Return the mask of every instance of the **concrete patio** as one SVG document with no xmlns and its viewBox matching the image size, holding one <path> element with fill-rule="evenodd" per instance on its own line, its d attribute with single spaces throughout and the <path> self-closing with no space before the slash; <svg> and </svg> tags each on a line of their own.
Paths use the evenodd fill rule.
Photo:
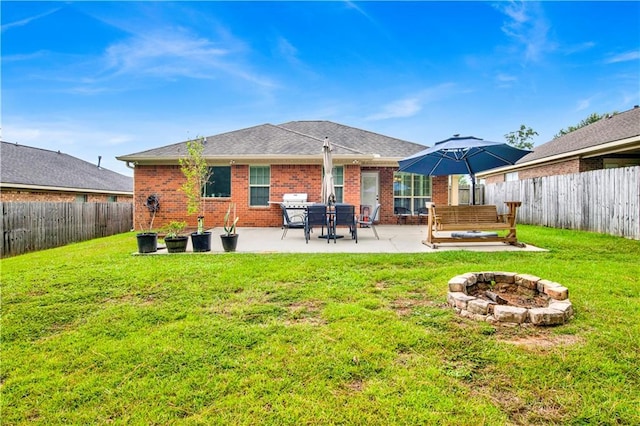
<svg viewBox="0 0 640 426">
<path fill-rule="evenodd" d="M 484 252 L 500 252 L 547 251 L 527 244 L 523 241 L 526 247 L 522 248 L 501 243 L 484 243 L 480 241 L 476 243 L 443 244 L 434 249 L 421 243 L 426 237 L 426 225 L 381 225 L 376 226 L 380 239 L 376 239 L 372 229 L 358 228 L 358 244 L 349 237 L 346 228 L 338 228 L 338 234 L 346 237 L 338 239 L 336 243 L 318 237 L 320 229 L 314 232 L 310 241 L 306 244 L 303 229 L 290 229 L 283 240 L 281 238 L 283 230 L 279 228 L 238 228 L 239 237 L 238 241 L 237 252 L 244 253 L 434 253 L 453 250 L 462 250 Z M 221 228 L 214 228 L 212 232 L 212 254 L 224 252 L 218 235 L 223 232 Z M 167 253 L 166 249 L 159 249 L 157 254 Z M 192 252 L 190 241 L 186 252 Z"/>
</svg>

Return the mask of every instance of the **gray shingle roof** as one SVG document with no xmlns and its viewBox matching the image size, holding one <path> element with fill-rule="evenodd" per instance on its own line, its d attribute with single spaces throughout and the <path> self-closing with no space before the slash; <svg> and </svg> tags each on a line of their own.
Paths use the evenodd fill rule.
<svg viewBox="0 0 640 426">
<path fill-rule="evenodd" d="M 133 192 L 133 178 L 102 168 L 98 168 L 96 165 L 63 153 L 11 143 L 2 141 L 1 146 L 0 182 L 4 185 L 16 184 L 37 187 L 55 187 L 62 188 L 99 191 L 109 193 Z"/>
<path fill-rule="evenodd" d="M 608 118 L 604 118 L 596 122 L 576 130 L 539 146 L 535 147 L 533 152 L 520 159 L 516 164 L 521 164 L 544 158 L 562 154 L 566 154 L 588 148 L 595 147 L 607 143 L 640 136 L 640 108 L 636 108 L 616 114 Z"/>
<path fill-rule="evenodd" d="M 242 157 L 320 157 L 324 138 L 329 137 L 334 149 L 333 155 L 370 156 L 377 154 L 381 157 L 392 158 L 402 158 L 426 148 L 422 145 L 327 121 L 294 121 L 279 125 L 265 124 L 207 137 L 203 155 L 208 158 L 235 156 Z M 120 161 L 169 160 L 186 156 L 186 141 L 175 144 L 127 155 L 117 157 Z"/>
</svg>

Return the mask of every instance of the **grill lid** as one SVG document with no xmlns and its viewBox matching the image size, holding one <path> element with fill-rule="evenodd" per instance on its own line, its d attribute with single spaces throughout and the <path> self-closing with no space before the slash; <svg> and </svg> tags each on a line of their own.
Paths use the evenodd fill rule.
<svg viewBox="0 0 640 426">
<path fill-rule="evenodd" d="M 307 202 L 307 194 L 305 193 L 285 193 L 287 194 L 283 194 L 283 202 L 288 203 L 301 203 Z"/>
</svg>

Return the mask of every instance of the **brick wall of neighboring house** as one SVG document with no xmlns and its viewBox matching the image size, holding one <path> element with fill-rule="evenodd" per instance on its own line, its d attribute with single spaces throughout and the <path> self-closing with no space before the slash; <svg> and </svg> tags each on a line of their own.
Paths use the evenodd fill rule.
<svg viewBox="0 0 640 426">
<path fill-rule="evenodd" d="M 87 202 L 110 202 L 109 194 L 87 193 L 64 192 L 54 191 L 31 191 L 23 189 L 3 189 L 0 192 L 0 201 L 5 202 L 74 202 L 78 201 L 78 195 L 87 195 Z M 133 200 L 133 196 L 121 195 L 116 195 L 116 202 L 120 202 L 131 203 Z"/>
<path fill-rule="evenodd" d="M 184 177 L 178 165 L 138 166 L 134 170 L 135 200 L 135 229 L 141 229 L 140 223 L 148 225 L 150 214 L 144 206 L 144 202 L 149 195 L 158 195 L 160 203 L 160 209 L 154 221 L 154 228 L 158 229 L 174 220 L 186 220 L 189 228 L 195 228 L 197 224 L 197 215 L 188 216 L 186 210 L 187 201 L 184 193 L 180 190 Z M 236 202 L 236 213 L 239 218 L 238 227 L 282 226 L 281 210 L 278 204 L 271 204 L 267 206 L 249 206 L 249 165 L 233 165 L 231 169 L 231 188 L 232 198 L 205 198 L 205 228 L 221 228 L 230 201 Z M 309 202 L 320 202 L 320 190 L 322 182 L 322 165 L 271 165 L 270 201 L 281 201 L 285 193 L 307 193 Z M 343 202 L 355 205 L 358 213 L 360 204 L 361 171 L 379 171 L 381 192 L 379 196 L 381 205 L 380 215 L 381 223 L 396 223 L 396 218 L 393 214 L 393 174 L 395 169 L 386 167 L 361 169 L 359 165 L 344 165 L 344 185 Z M 440 204 L 448 204 L 448 181 L 446 176 L 433 177 L 433 201 Z"/>
<path fill-rule="evenodd" d="M 602 157 L 594 158 L 574 158 L 567 160 L 518 170 L 518 179 L 520 180 L 559 175 L 578 173 L 596 170 L 600 170 L 604 168 L 604 161 Z M 485 177 L 485 184 L 500 183 L 505 181 L 505 173 Z"/>
</svg>

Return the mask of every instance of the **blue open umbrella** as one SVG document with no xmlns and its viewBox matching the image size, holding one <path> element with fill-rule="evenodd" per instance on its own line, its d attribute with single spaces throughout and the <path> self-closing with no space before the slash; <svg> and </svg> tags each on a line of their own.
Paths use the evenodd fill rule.
<svg viewBox="0 0 640 426">
<path fill-rule="evenodd" d="M 472 182 L 472 204 L 475 204 L 474 188 L 475 184 L 475 173 L 513 164 L 531 151 L 513 147 L 503 142 L 493 142 L 470 136 L 462 137 L 454 134 L 454 137 L 438 142 L 432 147 L 419 152 L 411 156 L 399 161 L 399 171 L 432 176 L 470 174 Z"/>
</svg>

